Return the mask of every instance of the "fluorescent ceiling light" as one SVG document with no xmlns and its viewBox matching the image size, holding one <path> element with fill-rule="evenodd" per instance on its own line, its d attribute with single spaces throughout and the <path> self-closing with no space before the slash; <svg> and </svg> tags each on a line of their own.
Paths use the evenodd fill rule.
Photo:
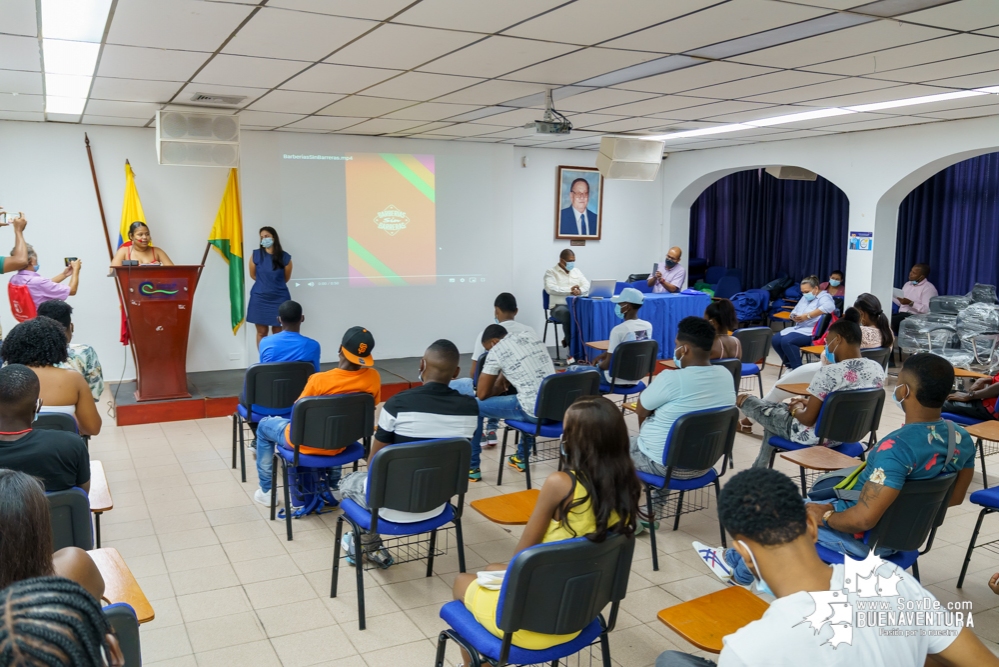
<svg viewBox="0 0 999 667">
<path fill-rule="evenodd" d="M 967 90 L 948 93 L 883 102 L 857 106 L 847 107 L 848 110 L 856 112 L 868 112 L 894 108 L 938 102 L 986 94 L 977 90 Z"/>
<path fill-rule="evenodd" d="M 112 0 L 41 0 L 42 20 L 42 36 L 46 39 L 56 39 L 100 43 L 103 36 Z"/>
<path fill-rule="evenodd" d="M 786 115 L 750 121 L 745 121 L 744 124 L 756 127 L 761 127 L 805 121 L 829 117 L 855 113 L 856 112 L 847 109 L 835 108 L 829 108 L 795 114 Z"/>
<path fill-rule="evenodd" d="M 988 94 L 999 94 L 999 86 L 995 86 L 993 87 L 977 89 L 977 92 Z"/>
<path fill-rule="evenodd" d="M 46 73 L 86 76 L 93 76 L 101 44 L 96 43 L 43 39 L 44 64 Z"/>
<path fill-rule="evenodd" d="M 725 133 L 749 129 L 754 129 L 752 126 L 744 124 L 731 124 L 671 133 L 667 134 L 635 137 L 632 138 L 638 138 L 665 141 Z"/>
<path fill-rule="evenodd" d="M 73 98 L 57 97 L 46 95 L 46 99 L 45 112 L 49 114 L 64 114 L 78 116 L 82 114 L 87 101 L 86 97 Z"/>
<path fill-rule="evenodd" d="M 92 77 L 88 76 L 83 76 L 59 74 L 45 73 L 45 85 L 46 95 L 50 96 L 66 98 L 81 98 L 86 99 L 89 94 L 91 85 Z"/>
</svg>

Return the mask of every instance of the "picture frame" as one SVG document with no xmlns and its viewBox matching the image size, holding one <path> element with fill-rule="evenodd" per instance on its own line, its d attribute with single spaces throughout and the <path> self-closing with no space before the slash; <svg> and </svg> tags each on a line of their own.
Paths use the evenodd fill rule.
<svg viewBox="0 0 999 667">
<path fill-rule="evenodd" d="M 600 240 L 602 235 L 603 178 L 597 168 L 559 165 L 556 169 L 556 202 L 554 219 L 555 231 L 555 239 L 582 240 Z M 581 205 L 585 208 L 585 221 L 580 221 Z M 582 195 L 582 182 L 586 183 L 586 195 Z"/>
</svg>

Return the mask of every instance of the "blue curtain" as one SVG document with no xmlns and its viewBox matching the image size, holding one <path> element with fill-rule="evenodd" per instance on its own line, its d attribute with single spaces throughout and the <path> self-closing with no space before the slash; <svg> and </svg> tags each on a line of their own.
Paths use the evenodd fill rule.
<svg viewBox="0 0 999 667">
<path fill-rule="evenodd" d="M 760 169 L 731 174 L 708 187 L 691 207 L 689 256 L 707 258 L 709 265 L 743 269 L 744 289 L 759 288 L 783 272 L 797 280 L 815 273 L 824 281 L 832 271 L 845 269 L 848 234 L 849 201 L 842 190 L 820 176 L 816 181 L 778 180 Z"/>
<path fill-rule="evenodd" d="M 999 153 L 992 153 L 963 161 L 939 172 L 916 188 L 904 199 L 899 209 L 895 271 L 895 286 L 904 284 L 913 263 L 928 263 L 931 268 L 930 280 L 941 294 L 966 294 L 976 282 L 999 285 L 999 161 Z"/>
</svg>

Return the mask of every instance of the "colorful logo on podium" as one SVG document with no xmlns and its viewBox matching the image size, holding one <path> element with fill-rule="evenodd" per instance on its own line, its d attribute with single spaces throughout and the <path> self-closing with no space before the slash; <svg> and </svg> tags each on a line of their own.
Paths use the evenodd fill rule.
<svg viewBox="0 0 999 667">
<path fill-rule="evenodd" d="M 155 283 L 151 281 L 146 281 L 139 284 L 139 291 L 143 296 L 155 298 L 169 298 L 175 295 L 180 291 L 179 286 L 175 283 Z"/>
</svg>

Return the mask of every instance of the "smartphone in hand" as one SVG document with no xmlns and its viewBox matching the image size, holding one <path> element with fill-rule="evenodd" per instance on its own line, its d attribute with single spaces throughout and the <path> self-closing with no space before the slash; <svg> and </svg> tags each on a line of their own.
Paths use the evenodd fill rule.
<svg viewBox="0 0 999 667">
<path fill-rule="evenodd" d="M 0 226 L 4 226 L 8 224 L 7 219 L 7 213 L 4 211 L 0 211 Z"/>
<path fill-rule="evenodd" d="M 64 258 L 65 267 L 69 267 L 71 262 L 75 261 L 79 258 L 73 257 L 68 257 Z"/>
</svg>

